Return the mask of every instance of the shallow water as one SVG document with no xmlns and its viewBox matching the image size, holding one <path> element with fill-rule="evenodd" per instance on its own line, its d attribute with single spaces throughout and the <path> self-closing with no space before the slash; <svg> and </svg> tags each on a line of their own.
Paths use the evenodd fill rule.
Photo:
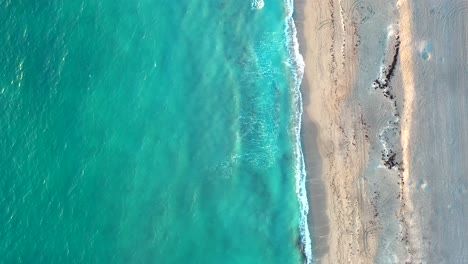
<svg viewBox="0 0 468 264">
<path fill-rule="evenodd" d="M 2 133 L 0 156 L 0 220 L 0 253 L 4 262 L 30 263 L 301 263 L 300 240 L 300 210 L 296 192 L 296 181 L 299 156 L 296 137 L 298 104 L 295 69 L 290 56 L 290 35 L 286 34 L 286 3 L 278 0 L 268 2 L 260 9 L 253 9 L 250 1 L 112 1 L 63 1 L 0 1 L 2 48 L 0 52 L 0 129 Z"/>
</svg>

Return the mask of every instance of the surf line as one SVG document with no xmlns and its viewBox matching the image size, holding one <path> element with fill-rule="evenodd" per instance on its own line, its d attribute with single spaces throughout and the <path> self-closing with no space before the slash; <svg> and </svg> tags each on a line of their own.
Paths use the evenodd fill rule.
<svg viewBox="0 0 468 264">
<path fill-rule="evenodd" d="M 296 113 L 294 123 L 295 148 L 296 166 L 295 170 L 296 184 L 296 194 L 298 199 L 300 212 L 300 224 L 299 222 L 301 241 L 301 252 L 306 264 L 309 264 L 313 262 L 310 233 L 307 218 L 309 210 L 309 206 L 307 198 L 306 187 L 306 178 L 305 163 L 301 143 L 301 121 L 303 110 L 303 105 L 300 87 L 303 78 L 305 65 L 303 58 L 299 51 L 299 44 L 297 36 L 297 31 L 293 17 L 294 5 L 294 0 L 285 0 L 286 11 L 285 26 L 285 31 L 286 43 L 289 54 L 289 59 L 288 63 L 294 77 L 294 81 L 291 88 L 293 89 L 293 103 L 296 107 Z"/>
</svg>

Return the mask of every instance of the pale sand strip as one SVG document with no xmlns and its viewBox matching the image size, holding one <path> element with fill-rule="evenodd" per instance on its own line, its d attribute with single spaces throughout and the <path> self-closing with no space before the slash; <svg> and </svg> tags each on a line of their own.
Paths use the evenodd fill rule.
<svg viewBox="0 0 468 264">
<path fill-rule="evenodd" d="M 411 220 L 414 209 L 411 195 L 411 191 L 409 187 L 411 171 L 411 136 L 413 119 L 415 92 L 413 46 L 412 33 L 413 35 L 411 0 L 402 0 L 397 3 L 399 9 L 401 45 L 401 57 L 400 64 L 402 76 L 402 82 L 404 93 L 404 105 L 401 126 L 401 139 L 403 159 L 404 168 L 403 175 L 403 182 L 405 183 L 402 187 L 402 198 L 401 216 L 406 220 L 402 223 L 408 238 L 408 242 L 407 249 L 409 253 L 407 262 L 413 263 L 422 261 L 421 250 L 421 239 L 420 228 L 416 222 Z"/>
</svg>

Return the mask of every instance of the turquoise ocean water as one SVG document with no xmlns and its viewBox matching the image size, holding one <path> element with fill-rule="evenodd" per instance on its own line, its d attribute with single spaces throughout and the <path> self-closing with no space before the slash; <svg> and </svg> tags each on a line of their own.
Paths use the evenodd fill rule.
<svg viewBox="0 0 468 264">
<path fill-rule="evenodd" d="M 245 0 L 123 0 L 63 1 L 0 0 L 0 251 L 0 263 L 302 263 L 305 255 L 310 256 L 307 226 L 303 225 L 307 208 L 303 192 L 302 156 L 298 142 L 300 99 L 297 89 L 301 73 L 300 58 L 295 56 L 294 31 L 291 17 L 291 3 L 280 0 L 267 1 L 264 6 Z"/>
</svg>

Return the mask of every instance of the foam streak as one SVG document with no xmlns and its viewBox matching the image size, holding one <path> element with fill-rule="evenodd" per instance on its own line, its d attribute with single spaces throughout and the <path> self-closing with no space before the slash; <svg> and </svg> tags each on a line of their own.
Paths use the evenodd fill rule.
<svg viewBox="0 0 468 264">
<path fill-rule="evenodd" d="M 312 263 L 313 259 L 311 248 L 311 241 L 307 219 L 309 208 L 306 191 L 306 175 L 304 158 L 302 150 L 300 132 L 301 134 L 301 119 L 303 110 L 302 95 L 301 97 L 300 87 L 304 73 L 304 68 L 305 66 L 303 58 L 299 51 L 299 45 L 297 37 L 297 30 L 293 19 L 294 1 L 292 0 L 286 0 L 286 20 L 285 18 L 286 27 L 285 31 L 287 42 L 287 46 L 291 60 L 290 63 L 294 78 L 293 88 L 294 90 L 294 103 L 297 107 L 297 110 L 295 118 L 295 132 L 296 145 L 295 152 L 297 160 L 296 165 L 296 192 L 298 199 L 301 213 L 300 222 L 300 227 L 301 239 L 303 250 L 303 254 L 305 258 L 305 263 L 309 264 Z"/>
</svg>

